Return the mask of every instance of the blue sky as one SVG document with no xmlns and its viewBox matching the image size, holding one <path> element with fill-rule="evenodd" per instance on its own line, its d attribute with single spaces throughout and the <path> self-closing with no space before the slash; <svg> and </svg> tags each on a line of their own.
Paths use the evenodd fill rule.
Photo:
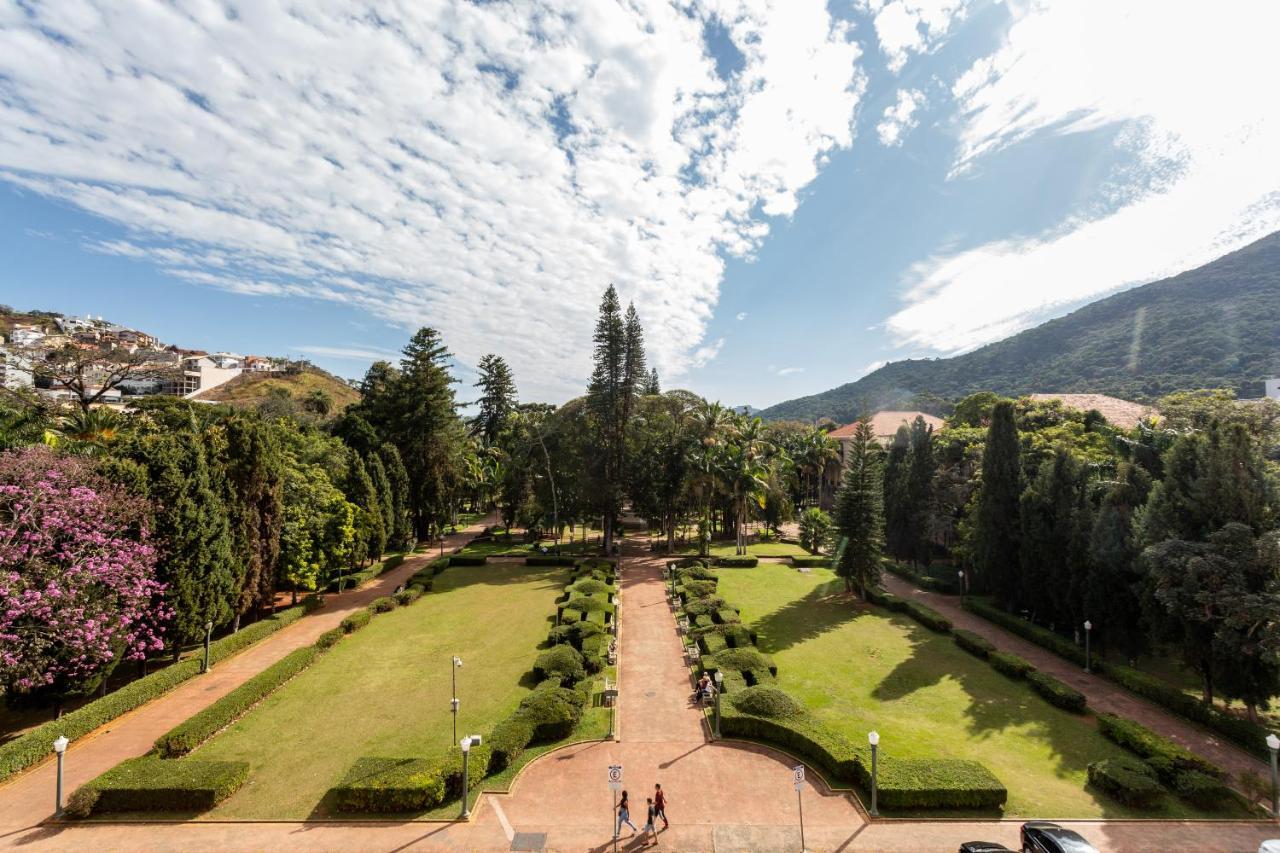
<svg viewBox="0 0 1280 853">
<path fill-rule="evenodd" d="M 358 377 L 373 358 L 392 357 L 419 324 L 440 327 L 464 377 L 483 352 L 507 355 L 525 397 L 564 401 L 585 386 L 595 305 L 608 282 L 638 304 L 663 381 L 730 403 L 762 406 L 850 381 L 889 359 L 952 354 L 997 339 L 1107 293 L 1200 264 L 1280 227 L 1280 115 L 1264 81 L 1280 79 L 1280 61 L 1266 40 L 1278 13 L 1254 2 L 1216 3 L 1211 16 L 1191 4 L 926 0 L 653 3 L 435 3 L 393 18 L 350 4 L 318 3 L 292 15 L 275 2 L 138 4 L 0 1 L 0 301 L 19 307 L 99 314 L 190 347 L 307 357 L 343 376 Z"/>
</svg>

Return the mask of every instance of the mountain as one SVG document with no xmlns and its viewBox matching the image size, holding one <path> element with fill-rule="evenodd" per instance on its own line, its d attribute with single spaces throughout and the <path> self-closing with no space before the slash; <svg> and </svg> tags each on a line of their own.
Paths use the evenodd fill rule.
<svg viewBox="0 0 1280 853">
<path fill-rule="evenodd" d="M 1179 389 L 1233 388 L 1242 396 L 1261 396 L 1263 378 L 1280 374 L 1280 231 L 1201 267 L 1110 296 L 1011 337 L 955 357 L 895 361 L 853 382 L 828 391 L 776 404 L 760 412 L 763 418 L 813 420 L 824 417 L 847 423 L 861 412 L 892 408 L 915 408 L 938 413 L 948 402 L 985 389 L 1012 396 L 1038 392 L 1094 392 L 1147 402 Z"/>
<path fill-rule="evenodd" d="M 245 372 L 226 383 L 199 394 L 197 399 L 228 403 L 237 406 L 255 406 L 269 398 L 273 391 L 284 391 L 292 398 L 301 401 L 316 390 L 325 392 L 331 400 L 334 412 L 339 412 L 360 399 L 360 393 L 341 379 L 317 367 L 308 366 L 295 373 L 265 373 Z"/>
</svg>

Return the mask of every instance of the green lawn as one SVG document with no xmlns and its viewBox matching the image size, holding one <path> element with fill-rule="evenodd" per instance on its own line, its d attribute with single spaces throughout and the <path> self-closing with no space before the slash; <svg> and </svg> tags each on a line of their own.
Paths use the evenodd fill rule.
<svg viewBox="0 0 1280 853">
<path fill-rule="evenodd" d="M 760 557 L 778 557 L 811 555 L 799 545 L 779 542 L 762 542 L 748 545 L 747 550 L 748 554 Z M 732 542 L 713 542 L 708 550 L 710 555 L 716 557 L 732 556 L 736 554 L 736 545 Z M 684 554 L 698 554 L 698 549 L 696 543 L 680 552 Z"/>
<path fill-rule="evenodd" d="M 1054 818 L 1119 817 L 1222 817 L 1223 813 L 1202 814 L 1169 796 L 1160 810 L 1135 811 L 1085 788 L 1087 763 L 1126 753 L 1096 732 L 1094 722 L 1053 707 L 1021 683 L 1014 682 L 956 646 L 949 635 L 934 634 L 906 616 L 859 604 L 842 593 L 843 585 L 827 568 L 803 573 L 779 564 L 764 564 L 755 569 L 719 569 L 721 594 L 759 631 L 759 648 L 776 658 L 779 684 L 829 725 L 857 743 L 864 743 L 869 730 L 880 732 L 882 753 L 907 758 L 949 757 L 975 759 L 986 765 L 1010 790 L 1006 815 Z"/>
<path fill-rule="evenodd" d="M 428 757 L 441 754 L 453 743 L 450 709 L 450 657 L 456 653 L 465 661 L 457 682 L 461 707 L 458 732 L 487 734 L 494 723 L 512 711 L 532 685 L 526 676 L 546 635 L 556 598 L 569 576 L 565 568 L 496 564 L 482 567 L 453 567 L 435 578 L 435 591 L 412 605 L 376 616 L 367 627 L 342 641 L 307 670 L 193 754 L 196 758 L 246 760 L 252 765 L 248 784 L 207 816 L 214 819 L 296 819 L 323 815 L 322 797 L 361 755 Z"/>
</svg>

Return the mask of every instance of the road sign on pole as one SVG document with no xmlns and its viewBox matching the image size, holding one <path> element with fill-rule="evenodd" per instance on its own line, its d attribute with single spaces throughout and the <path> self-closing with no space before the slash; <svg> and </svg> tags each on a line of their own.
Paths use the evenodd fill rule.
<svg viewBox="0 0 1280 853">
<path fill-rule="evenodd" d="M 805 767 L 802 765 L 793 766 L 793 781 L 797 792 L 802 787 L 805 781 Z"/>
<path fill-rule="evenodd" d="M 608 781 L 610 790 L 621 790 L 623 778 L 623 770 L 622 765 L 610 765 L 608 768 Z"/>
</svg>

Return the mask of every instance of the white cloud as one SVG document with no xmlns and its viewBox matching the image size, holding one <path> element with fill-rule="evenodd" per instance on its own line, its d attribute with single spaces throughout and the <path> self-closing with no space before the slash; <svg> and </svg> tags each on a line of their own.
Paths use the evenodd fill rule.
<svg viewBox="0 0 1280 853">
<path fill-rule="evenodd" d="M 933 49 L 945 38 L 953 22 L 964 17 L 966 0 L 866 0 L 864 7 L 874 15 L 874 26 L 881 50 L 885 54 L 889 69 L 895 73 L 901 70 L 911 56 Z"/>
<path fill-rule="evenodd" d="M 716 358 L 721 350 L 725 341 L 723 337 L 715 340 L 694 350 L 690 358 L 691 365 L 696 368 L 704 366 Z"/>
<path fill-rule="evenodd" d="M 0 178 L 127 226 L 131 238 L 95 248 L 155 263 L 188 281 L 244 293 L 312 297 L 341 302 L 401 326 L 436 325 L 462 363 L 496 348 L 541 380 L 525 390 L 562 397 L 582 389 L 594 307 L 611 281 L 641 310 L 653 361 L 664 375 L 676 376 L 719 351 L 703 340 L 728 256 L 751 256 L 769 230 L 768 216 L 789 215 L 829 152 L 852 144 L 852 118 L 865 84 L 848 24 L 832 20 L 822 0 L 705 0 L 688 11 L 665 0 L 477 3 L 449 0 L 389 7 L 385 4 L 261 0 L 236 7 L 216 3 L 120 4 L 102 0 L 0 6 Z M 702 37 L 710 18 L 720 20 L 745 61 L 732 80 L 720 79 Z M 584 346 L 546 346 L 550 340 L 582 340 Z"/>
<path fill-rule="evenodd" d="M 860 378 L 869 374 L 885 366 L 889 362 L 886 360 L 878 360 L 872 362 L 867 365 L 858 373 L 856 378 Z"/>
<path fill-rule="evenodd" d="M 877 125 L 876 130 L 881 144 L 891 147 L 901 145 L 903 136 L 918 124 L 915 114 L 924 103 L 925 97 L 923 92 L 912 89 L 900 89 L 897 94 L 896 102 L 885 110 L 882 119 Z"/>
<path fill-rule="evenodd" d="M 308 354 L 355 361 L 375 361 L 382 360 L 395 362 L 399 360 L 400 353 L 375 347 L 359 346 L 300 345 L 293 348 L 297 351 Z"/>
<path fill-rule="evenodd" d="M 775 373 L 779 376 L 788 376 L 804 372 L 805 368 L 801 367 L 785 367 L 776 370 Z"/>
<path fill-rule="evenodd" d="M 747 312 L 739 312 L 736 316 L 736 320 L 741 321 L 745 320 L 748 315 Z"/>
<path fill-rule="evenodd" d="M 1280 7 L 1239 0 L 1214 4 L 1211 15 L 1193 4 L 1071 0 L 1029 6 L 995 54 L 975 64 L 953 87 L 963 115 L 954 173 L 962 176 L 986 156 L 1044 133 L 1063 134 L 1113 126 L 1122 130 L 1116 138 L 1134 160 L 1097 211 L 1065 221 L 1047 234 L 998 241 L 920 262 L 907 277 L 907 306 L 890 318 L 888 326 L 900 341 L 950 352 L 980 345 L 1026 327 L 1051 311 L 1119 288 L 1188 269 L 1280 228 L 1280 119 L 1271 82 L 1280 78 L 1280 56 L 1271 38 L 1280 26 Z"/>
</svg>

